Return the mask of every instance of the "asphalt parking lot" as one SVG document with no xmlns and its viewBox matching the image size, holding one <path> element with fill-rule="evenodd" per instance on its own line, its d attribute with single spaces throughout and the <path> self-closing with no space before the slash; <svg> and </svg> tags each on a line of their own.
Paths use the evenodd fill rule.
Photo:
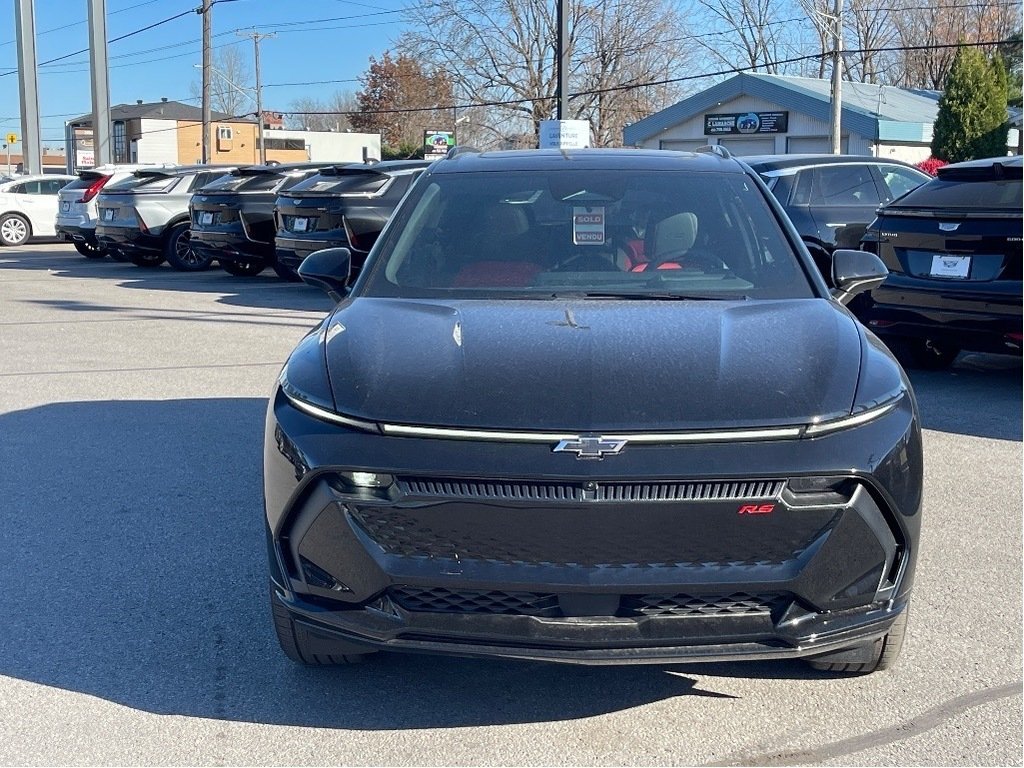
<svg viewBox="0 0 1024 768">
<path fill-rule="evenodd" d="M 348 669 L 304 669 L 288 661 L 277 649 L 266 604 L 260 477 L 261 437 L 266 396 L 288 350 L 330 307 L 322 293 L 266 275 L 239 280 L 219 271 L 191 274 L 81 258 L 67 245 L 38 245 L 0 251 L 0 498 L 4 527 L 0 551 L 0 764 L 490 764 L 1021 765 L 1022 718 L 1022 370 L 1020 358 L 967 355 L 948 372 L 912 373 L 925 429 L 926 507 L 908 643 L 895 670 L 866 677 L 828 677 L 797 662 L 596 668 L 389 655 Z"/>
</svg>

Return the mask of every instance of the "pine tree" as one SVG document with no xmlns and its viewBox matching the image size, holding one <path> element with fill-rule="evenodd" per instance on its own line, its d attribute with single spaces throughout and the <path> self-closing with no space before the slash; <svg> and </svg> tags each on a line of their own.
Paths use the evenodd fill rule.
<svg viewBox="0 0 1024 768">
<path fill-rule="evenodd" d="M 974 48 L 960 47 L 957 53 L 938 105 L 939 109 L 934 128 L 931 150 L 933 156 L 952 163 L 971 159 L 1006 154 L 1006 72 L 1000 60 L 990 64 L 981 52 Z"/>
</svg>

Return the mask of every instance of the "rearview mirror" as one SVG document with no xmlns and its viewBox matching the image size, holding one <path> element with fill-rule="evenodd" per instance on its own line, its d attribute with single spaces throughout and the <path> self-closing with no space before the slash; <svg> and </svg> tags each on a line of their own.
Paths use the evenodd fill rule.
<svg viewBox="0 0 1024 768">
<path fill-rule="evenodd" d="M 351 254 L 348 248 L 339 247 L 323 249 L 313 252 L 302 261 L 298 269 L 298 274 L 303 281 L 312 286 L 322 289 L 336 302 L 341 301 L 347 291 L 351 267 Z"/>
<path fill-rule="evenodd" d="M 835 299 L 845 305 L 856 295 L 879 287 L 885 280 L 888 275 L 888 270 L 876 255 L 865 251 L 845 249 L 837 249 L 832 256 L 832 280 L 834 287 L 832 294 Z"/>
</svg>

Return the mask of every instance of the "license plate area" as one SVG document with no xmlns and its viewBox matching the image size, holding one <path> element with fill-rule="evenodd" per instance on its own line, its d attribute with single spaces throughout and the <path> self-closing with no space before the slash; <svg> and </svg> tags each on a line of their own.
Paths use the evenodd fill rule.
<svg viewBox="0 0 1024 768">
<path fill-rule="evenodd" d="M 305 217 L 295 217 L 293 220 L 292 231 L 297 232 L 306 232 L 308 228 L 309 219 Z"/>
<path fill-rule="evenodd" d="M 113 221 L 116 217 L 116 209 L 112 208 L 104 208 L 102 212 L 102 217 L 103 221 Z"/>
<path fill-rule="evenodd" d="M 61 201 L 61 212 L 69 212 L 71 209 L 71 203 L 68 201 Z"/>
<path fill-rule="evenodd" d="M 214 220 L 214 214 L 211 212 L 200 212 L 199 217 L 199 225 L 209 225 L 213 224 Z"/>
<path fill-rule="evenodd" d="M 970 273 L 971 260 L 970 256 L 937 253 L 933 254 L 929 274 L 933 277 L 952 279 L 967 279 Z"/>
</svg>

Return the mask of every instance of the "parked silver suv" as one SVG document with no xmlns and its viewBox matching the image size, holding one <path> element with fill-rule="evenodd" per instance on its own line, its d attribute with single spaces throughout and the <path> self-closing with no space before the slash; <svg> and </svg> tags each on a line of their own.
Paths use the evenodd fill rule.
<svg viewBox="0 0 1024 768">
<path fill-rule="evenodd" d="M 58 194 L 58 202 L 55 225 L 57 235 L 74 246 L 83 256 L 94 259 L 103 258 L 106 252 L 96 241 L 97 197 L 104 188 L 131 177 L 134 171 L 144 168 L 174 168 L 170 165 L 158 166 L 154 164 L 119 165 L 110 164 L 78 171 L 78 179 L 63 187 Z"/>
<path fill-rule="evenodd" d="M 156 267 L 166 260 L 178 270 L 189 271 L 205 267 L 190 248 L 189 202 L 193 192 L 213 180 L 233 170 L 235 166 L 192 165 L 172 167 L 141 168 L 124 181 L 105 187 L 98 197 L 97 244 L 114 254 L 121 254 L 139 267 Z"/>
</svg>

